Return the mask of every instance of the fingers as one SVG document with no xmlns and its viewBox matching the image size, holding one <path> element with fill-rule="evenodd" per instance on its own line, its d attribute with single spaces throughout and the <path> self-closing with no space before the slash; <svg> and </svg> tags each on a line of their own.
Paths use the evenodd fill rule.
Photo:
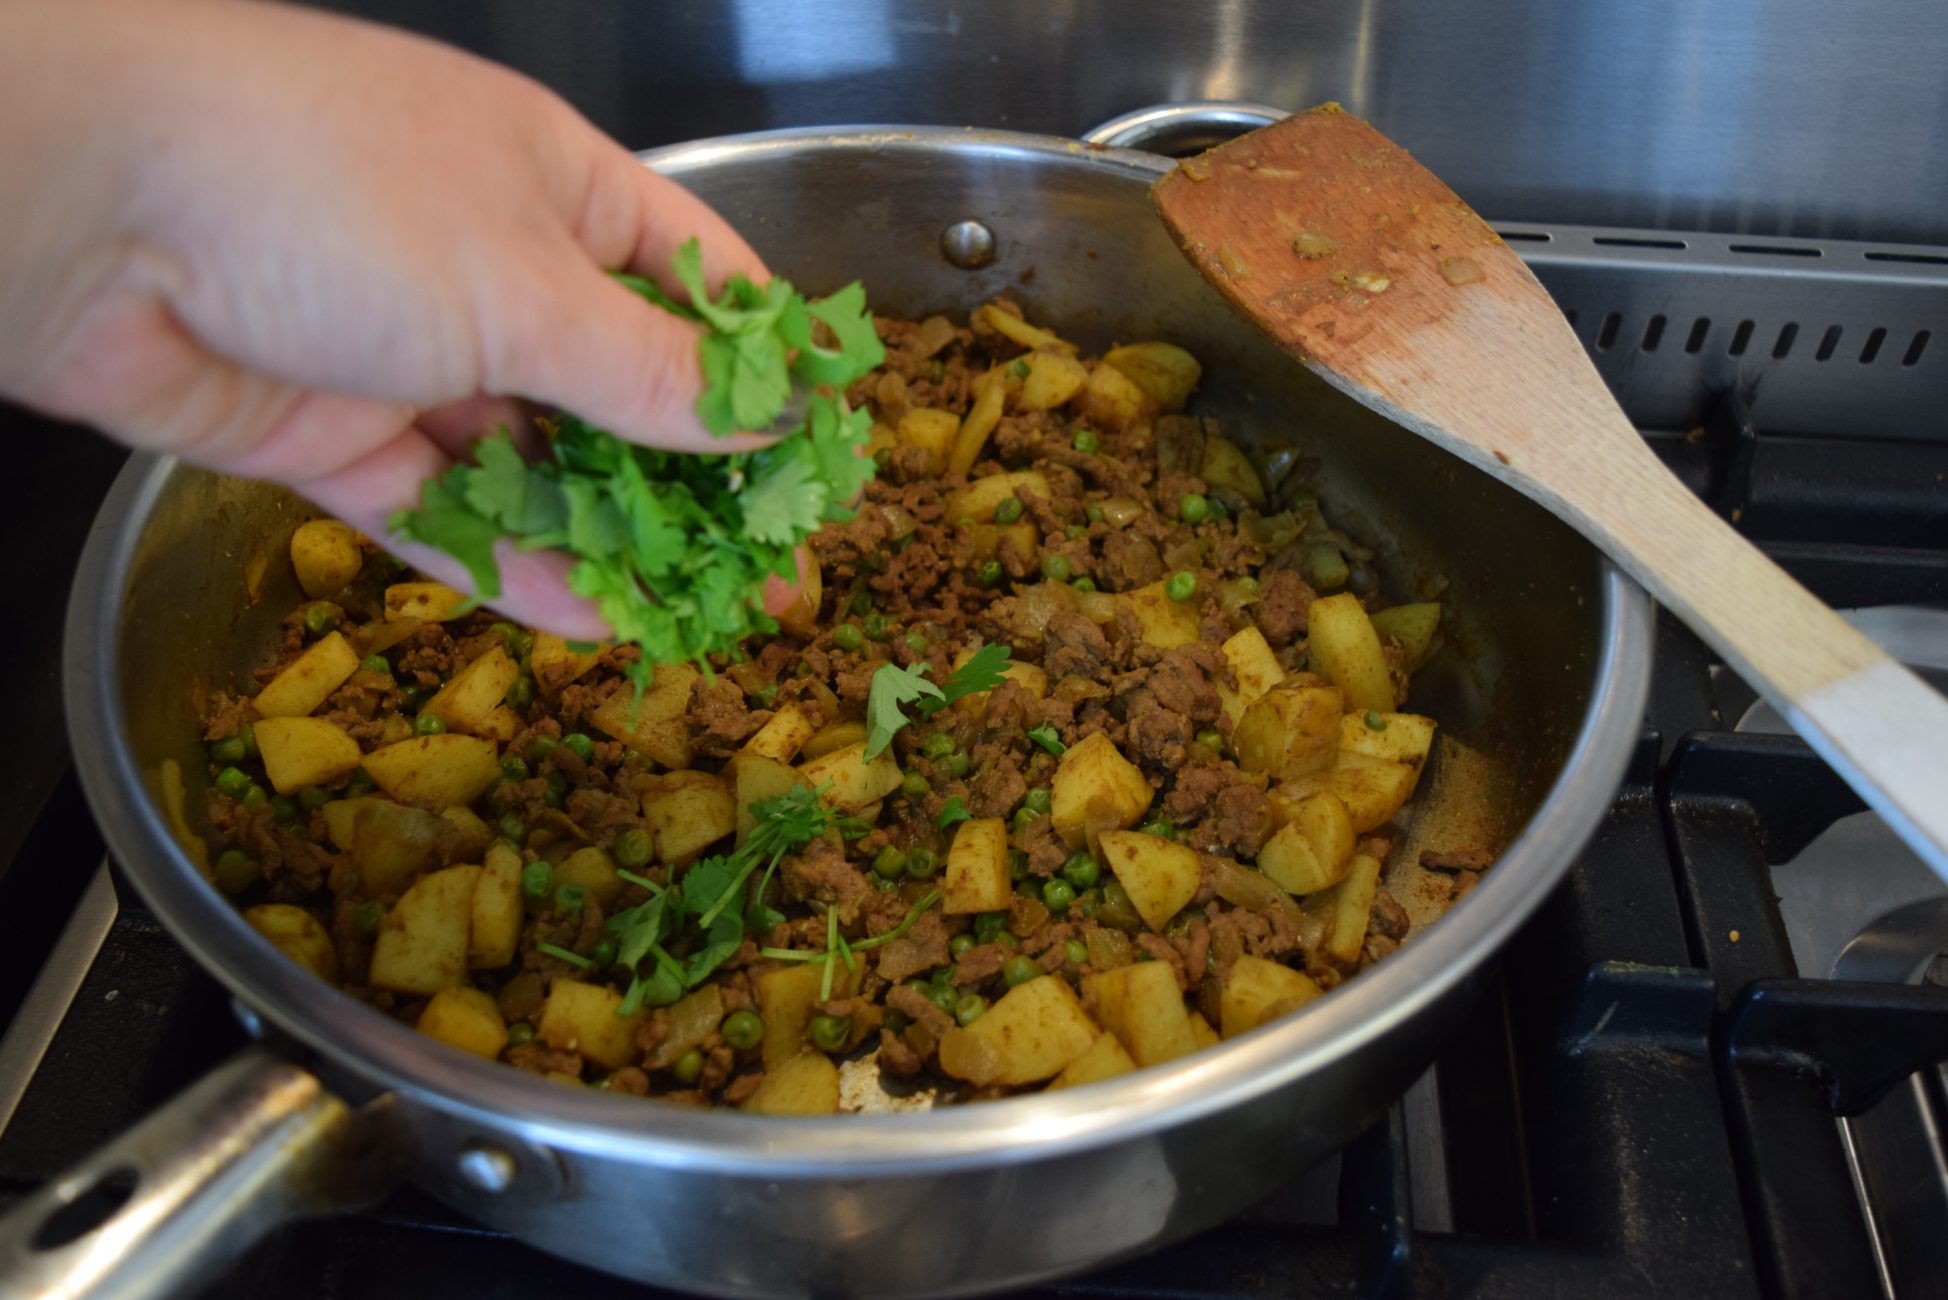
<svg viewBox="0 0 1948 1300">
<path fill-rule="evenodd" d="M 680 300 L 686 293 L 671 273 L 672 257 L 693 236 L 700 242 L 706 283 L 715 294 L 730 275 L 739 272 L 760 285 L 770 279 L 770 272 L 744 239 L 720 215 L 678 183 L 650 169 L 627 152 L 605 141 L 590 165 L 594 171 L 572 228 L 582 246 L 602 267 L 625 270 L 652 278 Z"/>
</svg>

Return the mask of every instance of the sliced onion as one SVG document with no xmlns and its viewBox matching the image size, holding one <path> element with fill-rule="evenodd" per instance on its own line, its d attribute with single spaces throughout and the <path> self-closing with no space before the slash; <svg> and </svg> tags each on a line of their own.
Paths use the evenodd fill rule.
<svg viewBox="0 0 1948 1300">
<path fill-rule="evenodd" d="M 917 520 L 904 508 L 895 504 L 884 504 L 879 507 L 887 528 L 889 541 L 898 541 L 912 534 L 918 528 Z"/>
<path fill-rule="evenodd" d="M 1288 544 L 1299 536 L 1301 529 L 1298 519 L 1288 511 L 1264 517 L 1248 510 L 1240 519 L 1238 527 L 1240 535 L 1250 542 L 1267 550 L 1274 550 Z"/>
<path fill-rule="evenodd" d="M 1284 911 L 1296 922 L 1301 922 L 1303 913 L 1292 897 L 1267 877 L 1230 859 L 1212 857 L 1205 860 L 1213 865 L 1212 872 L 1216 894 L 1228 902 L 1257 911 Z"/>
<path fill-rule="evenodd" d="M 954 341 L 956 332 L 952 322 L 943 316 L 935 315 L 922 320 L 910 340 L 910 349 L 923 358 L 930 357 Z"/>
<path fill-rule="evenodd" d="M 1030 640 L 1039 640 L 1053 616 L 1059 612 L 1075 612 L 1078 596 L 1067 584 L 1044 582 L 1030 585 L 1018 592 L 1012 614 L 1012 624 L 1015 636 Z"/>
<path fill-rule="evenodd" d="M 1116 528 L 1126 527 L 1144 513 L 1143 505 L 1131 497 L 1109 497 L 1101 502 L 1102 516 L 1105 522 Z"/>
<path fill-rule="evenodd" d="M 1107 625 L 1115 620 L 1117 607 L 1117 598 L 1110 593 L 1098 592 L 1083 593 L 1077 600 L 1077 612 L 1098 625 Z"/>
</svg>

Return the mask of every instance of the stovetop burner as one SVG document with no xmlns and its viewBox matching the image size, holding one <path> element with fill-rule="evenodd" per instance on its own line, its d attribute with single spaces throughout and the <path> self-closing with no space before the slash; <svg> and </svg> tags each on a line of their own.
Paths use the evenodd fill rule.
<svg viewBox="0 0 1948 1300">
<path fill-rule="evenodd" d="M 1662 618 L 1647 725 L 1619 797 L 1566 879 L 1504 951 L 1489 989 L 1444 1055 L 1371 1132 L 1245 1215 L 1166 1251 L 1033 1293 L 1076 1297 L 1499 1296 L 1948 1297 L 1948 1077 L 1948 898 L 1798 738 L 1778 733 L 1747 688 L 1683 629 Z M 1930 337 L 1948 286 L 1948 259 L 1839 245 L 1784 251 L 1710 237 L 1509 229 L 1653 445 L 1690 485 L 1829 602 L 1840 606 L 1948 603 L 1948 441 L 1932 425 L 1948 387 L 1948 341 Z M 0 1204 L 56 1174 L 247 1041 L 227 999 L 107 870 L 86 884 L 100 845 L 70 780 L 57 786 L 0 877 L 0 904 L 16 916 L 64 917 L 0 956 L 0 1013 L 14 1007 L 0 1051 Z M 419 1300 L 420 1296 L 634 1298 L 658 1293 L 541 1255 L 406 1189 L 369 1213 L 288 1227 L 244 1257 L 208 1295 L 296 1300 Z M 1922 628 L 1905 657 L 1945 670 L 1942 609 L 1858 614 L 1869 635 Z"/>
</svg>

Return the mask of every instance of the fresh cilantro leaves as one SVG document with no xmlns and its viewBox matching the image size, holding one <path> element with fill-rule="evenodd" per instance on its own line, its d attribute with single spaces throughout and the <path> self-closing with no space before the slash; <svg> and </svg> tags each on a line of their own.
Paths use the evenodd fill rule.
<svg viewBox="0 0 1948 1300">
<path fill-rule="evenodd" d="M 965 696 L 994 689 L 1003 679 L 1012 648 L 991 643 L 981 647 L 939 686 L 926 677 L 926 664 L 919 663 L 905 669 L 883 663 L 872 676 L 867 703 L 867 738 L 864 758 L 869 761 L 885 750 L 898 730 L 913 720 L 901 706 L 914 703 L 920 717 L 928 717 Z"/>
<path fill-rule="evenodd" d="M 767 575 L 796 576 L 794 549 L 826 521 L 850 518 L 850 503 L 873 476 L 874 462 L 862 454 L 870 433 L 870 412 L 851 410 L 836 391 L 881 363 L 884 356 L 859 284 L 810 302 L 780 279 L 761 286 L 734 275 L 715 302 L 707 296 L 698 244 L 692 239 L 674 257 L 674 271 L 691 298 L 682 305 L 645 278 L 616 277 L 655 306 L 704 326 L 699 345 L 706 387 L 696 407 L 701 421 L 715 434 L 772 427 L 798 388 L 810 388 L 803 427 L 765 450 L 726 456 L 692 456 L 634 446 L 569 415 L 550 423 L 548 455 L 535 463 L 524 460 L 505 431 L 476 444 L 474 464 L 458 464 L 423 486 L 420 505 L 393 516 L 393 533 L 446 551 L 466 566 L 481 600 L 502 592 L 493 545 L 505 535 L 522 551 L 556 547 L 577 558 L 568 585 L 595 603 L 620 640 L 638 642 L 643 656 L 632 671 L 640 690 L 658 662 L 696 661 L 777 626 L 756 601 Z"/>
<path fill-rule="evenodd" d="M 1061 740 L 1055 727 L 1049 724 L 1042 724 L 1027 731 L 1026 736 L 1052 755 L 1059 758 L 1066 752 L 1066 746 Z"/>
<path fill-rule="evenodd" d="M 972 820 L 972 815 L 967 809 L 957 794 L 947 799 L 937 819 L 937 826 L 943 829 L 958 822 Z"/>
</svg>

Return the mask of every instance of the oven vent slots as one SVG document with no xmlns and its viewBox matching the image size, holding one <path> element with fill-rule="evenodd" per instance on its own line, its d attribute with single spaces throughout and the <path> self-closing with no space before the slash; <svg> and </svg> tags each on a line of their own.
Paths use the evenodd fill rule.
<svg viewBox="0 0 1948 1300">
<path fill-rule="evenodd" d="M 1774 359 L 1785 359 L 1790 353 L 1796 339 L 1799 328 L 1797 322 L 1788 322 L 1781 329 L 1771 354 Z"/>
<path fill-rule="evenodd" d="M 1688 243 L 1683 239 L 1643 236 L 1594 236 L 1591 241 L 1595 244 L 1605 246 L 1675 250 L 1682 251 L 1689 247 Z"/>
<path fill-rule="evenodd" d="M 1736 254 L 1797 257 L 1804 258 L 1819 258 L 1823 256 L 1823 251 L 1816 247 L 1785 245 L 1764 245 L 1744 243 L 1727 244 L 1728 251 Z"/>
<path fill-rule="evenodd" d="M 1824 362 L 1830 359 L 1837 347 L 1842 335 L 1842 326 L 1834 325 L 1829 327 L 1823 336 L 1815 354 L 1815 362 Z"/>
<path fill-rule="evenodd" d="M 1931 337 L 1930 331 L 1922 330 L 1915 335 L 1902 361 L 1903 367 L 1912 367 L 1918 364 L 1924 353 Z"/>
<path fill-rule="evenodd" d="M 1876 327 L 1870 334 L 1858 358 L 1859 364 L 1866 365 L 1872 364 L 1877 356 L 1880 348 L 1887 335 L 1886 327 Z"/>
<path fill-rule="evenodd" d="M 1595 342 L 1596 351 L 1607 351 L 1613 346 L 1621 323 L 1621 313 L 1611 312 L 1602 319 Z"/>
<path fill-rule="evenodd" d="M 1744 356 L 1755 328 L 1755 322 L 1748 319 L 1740 322 L 1734 332 L 1727 350 L 1728 355 L 1734 357 Z"/>
<path fill-rule="evenodd" d="M 1711 322 L 1708 317 L 1700 317 L 1694 323 L 1684 346 L 1684 353 L 1694 355 L 1702 351 L 1710 330 Z"/>
<path fill-rule="evenodd" d="M 1546 243 L 1554 241 L 1552 234 L 1546 231 L 1518 230 L 1496 228 L 1495 234 L 1506 242 L 1511 241 Z"/>
<path fill-rule="evenodd" d="M 1948 266 L 1948 255 L 1942 255 L 1913 252 L 1896 252 L 1876 250 L 1870 250 L 1863 253 L 1864 258 L 1871 261 L 1923 265 L 1941 265 Z"/>
</svg>

